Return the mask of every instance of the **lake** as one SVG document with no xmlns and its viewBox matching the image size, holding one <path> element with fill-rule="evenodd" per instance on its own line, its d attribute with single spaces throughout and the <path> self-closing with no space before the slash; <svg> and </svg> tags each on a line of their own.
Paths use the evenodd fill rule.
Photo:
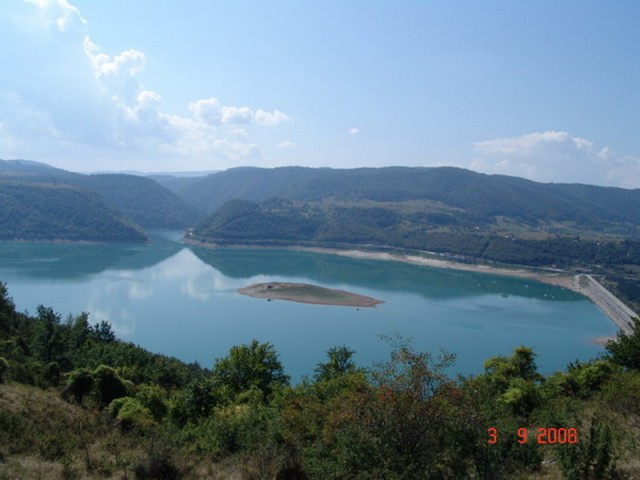
<svg viewBox="0 0 640 480">
<path fill-rule="evenodd" d="M 425 267 L 396 262 L 356 259 L 333 255 L 287 250 L 239 248 L 209 249 L 189 247 L 180 242 L 180 232 L 153 232 L 147 245 L 118 245 L 0 242 L 0 280 L 6 283 L 18 309 L 34 313 L 39 303 L 53 308 L 65 318 L 69 313 L 89 312 L 91 323 L 107 320 L 119 337 L 150 350 L 211 367 L 215 359 L 226 355 L 230 347 L 256 339 L 273 343 L 287 372 L 295 382 L 312 373 L 317 362 L 324 361 L 328 348 L 344 344 L 356 351 L 355 360 L 361 367 L 387 359 L 391 346 L 380 335 L 409 337 L 415 349 L 438 354 L 440 348 L 458 355 L 451 373 L 481 373 L 484 360 L 494 355 L 510 355 L 514 347 L 522 344 L 535 348 L 539 369 L 545 374 L 565 367 L 569 361 L 591 359 L 604 351 L 592 343 L 595 337 L 615 334 L 616 328 L 600 310 L 586 298 L 568 290 L 523 279 Z M 253 283 L 278 281 L 309 283 L 363 294 L 385 301 L 376 308 L 339 307 L 257 299 L 238 294 L 237 289 Z"/>
</svg>

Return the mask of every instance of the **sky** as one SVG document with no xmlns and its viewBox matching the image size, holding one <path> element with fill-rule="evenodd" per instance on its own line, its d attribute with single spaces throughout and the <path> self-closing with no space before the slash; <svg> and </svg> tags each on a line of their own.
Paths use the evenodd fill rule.
<svg viewBox="0 0 640 480">
<path fill-rule="evenodd" d="M 3 0 L 0 17 L 0 159 L 32 159 L 73 171 L 161 171 L 218 170 L 239 166 L 379 167 L 389 165 L 424 166 L 453 165 L 486 173 L 514 175 L 545 182 L 567 182 L 640 188 L 640 1 L 634 0 L 479 0 L 475 1 L 395 0 L 251 1 L 243 0 L 123 1 L 69 0 Z"/>
</svg>

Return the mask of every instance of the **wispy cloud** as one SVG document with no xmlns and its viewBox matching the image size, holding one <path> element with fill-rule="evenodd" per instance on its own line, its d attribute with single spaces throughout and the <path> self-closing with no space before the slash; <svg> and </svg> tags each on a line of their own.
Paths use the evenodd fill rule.
<svg viewBox="0 0 640 480">
<path fill-rule="evenodd" d="M 356 127 L 355 127 L 348 129 L 348 133 L 351 135 L 357 135 L 360 131 L 360 129 Z"/>
<path fill-rule="evenodd" d="M 295 143 L 291 142 L 292 141 L 285 140 L 276 144 L 276 148 L 281 149 L 290 149 L 295 147 Z"/>
<path fill-rule="evenodd" d="M 250 140 L 251 128 L 275 127 L 291 118 L 277 108 L 271 111 L 244 106 L 225 105 L 215 97 L 197 99 L 186 105 L 188 114 L 176 114 L 162 109 L 162 97 L 160 93 L 143 85 L 139 79 L 141 72 L 148 68 L 145 53 L 134 48 L 114 53 L 106 52 L 89 34 L 89 24 L 78 9 L 66 0 L 25 0 L 21 22 L 32 22 L 29 28 L 17 24 L 13 33 L 17 45 L 32 45 L 32 50 L 25 49 L 24 72 L 13 72 L 16 77 L 33 76 L 33 66 L 37 65 L 43 78 L 47 78 L 47 90 L 43 95 L 41 82 L 0 84 L 0 143 L 4 157 L 29 157 L 46 160 L 48 151 L 64 151 L 64 156 L 95 157 L 103 156 L 110 159 L 151 158 L 216 161 L 219 165 L 228 166 L 247 158 L 257 159 L 262 155 L 258 144 Z M 57 50 L 54 56 L 40 52 L 51 52 L 52 44 Z M 42 38 L 32 39 L 33 31 Z M 40 94 L 32 95 L 39 88 Z"/>
<path fill-rule="evenodd" d="M 87 25 L 87 21 L 83 18 L 78 9 L 66 0 L 25 0 L 26 3 L 32 4 L 38 7 L 41 14 L 40 19 L 45 26 L 56 28 L 59 32 L 64 32 L 70 28 L 83 28 Z"/>
<path fill-rule="evenodd" d="M 563 131 L 544 131 L 531 133 L 516 137 L 500 138 L 473 143 L 473 151 L 478 155 L 468 167 L 486 173 L 497 173 L 525 177 L 533 180 L 547 182 L 565 182 L 620 186 L 630 188 L 640 188 L 640 157 L 629 155 L 619 155 L 606 146 L 598 147 L 590 140 L 572 135 Z"/>
</svg>

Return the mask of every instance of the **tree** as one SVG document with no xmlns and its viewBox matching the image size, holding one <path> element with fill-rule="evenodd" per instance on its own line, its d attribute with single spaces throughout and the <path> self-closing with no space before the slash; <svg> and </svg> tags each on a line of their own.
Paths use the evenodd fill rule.
<svg viewBox="0 0 640 480">
<path fill-rule="evenodd" d="M 9 365 L 5 358 L 1 357 L 0 358 L 0 383 L 1 385 L 4 381 L 6 374 L 9 369 Z"/>
<path fill-rule="evenodd" d="M 537 371 L 535 360 L 536 353 L 530 348 L 522 346 L 515 348 L 511 357 L 497 356 L 489 359 L 484 363 L 485 374 L 478 378 L 489 387 L 491 397 L 498 398 L 499 402 L 509 407 L 514 414 L 524 417 L 528 416 L 539 403 L 540 397 L 537 383 L 543 378 Z"/>
<path fill-rule="evenodd" d="M 34 334 L 32 340 L 33 352 L 37 359 L 44 363 L 48 363 L 54 361 L 58 361 L 63 354 L 65 349 L 62 333 L 60 327 L 60 316 L 53 311 L 50 307 L 45 307 L 41 304 L 37 308 L 37 315 Z"/>
<path fill-rule="evenodd" d="M 116 341 L 116 337 L 109 322 L 103 320 L 98 324 L 97 322 L 93 328 L 94 336 L 96 340 L 102 343 L 108 343 Z"/>
<path fill-rule="evenodd" d="M 101 365 L 96 368 L 92 374 L 94 382 L 95 391 L 98 401 L 102 406 L 106 406 L 112 401 L 117 398 L 123 397 L 127 395 L 126 385 L 124 381 L 116 372 L 113 368 L 105 365 Z"/>
<path fill-rule="evenodd" d="M 133 428 L 139 428 L 143 429 L 150 426 L 154 423 L 154 418 L 152 413 L 138 398 L 122 397 L 111 402 L 106 410 L 117 419 L 121 428 L 125 431 L 131 430 Z"/>
<path fill-rule="evenodd" d="M 484 432 L 474 426 L 473 413 L 466 405 L 460 391 L 445 371 L 453 361 L 453 355 L 444 353 L 435 359 L 428 353 L 415 351 L 408 341 L 399 337 L 390 339 L 394 347 L 389 361 L 377 365 L 371 373 L 371 380 L 366 384 L 355 385 L 332 397 L 324 399 L 328 406 L 324 411 L 326 416 L 312 428 L 321 429 L 308 462 L 313 475 L 322 478 L 466 478 L 469 474 L 469 459 L 473 458 Z M 337 378 L 358 378 L 355 374 Z"/>
<path fill-rule="evenodd" d="M 606 421 L 594 414 L 591 419 L 588 437 L 586 434 L 577 444 L 569 444 L 558 450 L 561 468 L 565 478 L 569 480 L 587 480 L 623 478 L 617 466 L 616 449 L 616 444 L 611 425 Z"/>
<path fill-rule="evenodd" d="M 235 346 L 231 348 L 228 356 L 215 361 L 213 369 L 213 376 L 216 386 L 225 390 L 233 397 L 254 387 L 261 391 L 264 397 L 268 396 L 276 387 L 287 385 L 289 381 L 289 377 L 283 373 L 283 367 L 273 346 L 269 343 L 260 343 L 255 339 L 248 345 Z"/>
<path fill-rule="evenodd" d="M 0 334 L 5 333 L 10 333 L 11 327 L 11 321 L 15 315 L 15 306 L 12 299 L 8 294 L 8 290 L 5 283 L 0 282 Z"/>
<path fill-rule="evenodd" d="M 357 369 L 355 364 L 351 359 L 355 352 L 344 345 L 342 346 L 330 348 L 327 352 L 328 360 L 326 363 L 318 363 L 318 364 L 315 370 L 315 379 L 319 381 L 332 379 L 342 375 L 355 372 Z"/>
<path fill-rule="evenodd" d="M 606 348 L 612 361 L 615 363 L 630 369 L 640 370 L 640 318 L 633 318 L 634 327 L 633 332 L 629 335 L 621 331 L 618 333 L 617 340 L 608 342 Z"/>
<path fill-rule="evenodd" d="M 68 341 L 70 349 L 76 350 L 81 348 L 89 337 L 92 331 L 89 321 L 89 313 L 84 312 L 74 318 L 70 315 L 67 320 L 68 334 Z"/>
<path fill-rule="evenodd" d="M 204 380 L 197 380 L 189 384 L 185 389 L 184 408 L 189 418 L 195 419 L 207 416 L 211 411 L 215 405 L 216 401 L 214 394 L 214 386 L 210 381 Z"/>
<path fill-rule="evenodd" d="M 73 394 L 75 401 L 81 405 L 84 397 L 91 392 L 94 382 L 92 372 L 85 368 L 80 368 L 68 374 L 68 382 L 63 394 L 64 397 L 67 393 Z"/>
<path fill-rule="evenodd" d="M 147 408 L 155 420 L 159 421 L 167 414 L 168 410 L 167 404 L 166 404 L 164 399 L 167 395 L 166 391 L 156 385 L 144 384 L 137 387 L 136 399 L 143 407 Z"/>
</svg>

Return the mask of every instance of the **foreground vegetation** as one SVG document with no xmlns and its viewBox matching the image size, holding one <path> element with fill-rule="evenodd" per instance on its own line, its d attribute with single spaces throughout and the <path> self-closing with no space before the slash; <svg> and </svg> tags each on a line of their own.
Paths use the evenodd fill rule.
<svg viewBox="0 0 640 480">
<path fill-rule="evenodd" d="M 455 358 L 447 353 L 436 357 L 415 350 L 402 338 L 389 339 L 395 347 L 388 360 L 368 370 L 353 364 L 353 351 L 344 345 L 330 349 L 311 377 L 297 385 L 291 385 L 272 345 L 255 341 L 232 348 L 226 357 L 216 359 L 211 370 L 146 351 L 134 345 L 117 340 L 107 322 L 91 325 L 87 315 L 69 316 L 65 321 L 49 307 L 38 307 L 35 317 L 17 312 L 5 285 L 0 282 L 0 478 L 126 478 L 149 479 L 198 478 L 350 479 L 565 478 L 569 479 L 638 478 L 637 443 L 640 439 L 640 330 L 609 345 L 604 357 L 570 364 L 566 370 L 544 377 L 537 372 L 534 351 L 519 345 L 510 356 L 488 358 L 482 375 L 453 378 L 445 372 Z"/>
</svg>

